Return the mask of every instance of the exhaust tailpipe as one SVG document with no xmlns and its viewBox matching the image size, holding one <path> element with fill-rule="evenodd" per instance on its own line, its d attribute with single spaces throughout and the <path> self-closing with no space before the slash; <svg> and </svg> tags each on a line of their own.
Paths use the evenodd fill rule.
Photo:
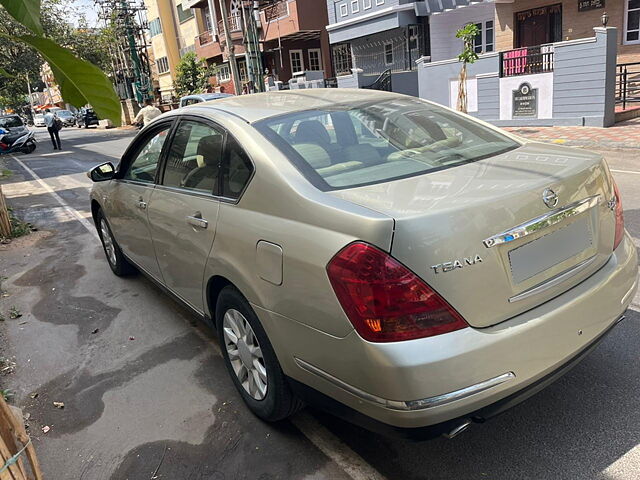
<svg viewBox="0 0 640 480">
<path fill-rule="evenodd" d="M 471 425 L 472 421 L 469 419 L 467 419 L 447 433 L 443 434 L 444 438 L 451 439 L 455 437 L 464 431 Z"/>
</svg>

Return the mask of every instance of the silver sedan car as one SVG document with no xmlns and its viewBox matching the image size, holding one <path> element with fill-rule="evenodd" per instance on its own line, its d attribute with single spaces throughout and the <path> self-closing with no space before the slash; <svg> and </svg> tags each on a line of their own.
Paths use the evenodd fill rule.
<svg viewBox="0 0 640 480">
<path fill-rule="evenodd" d="M 116 167 L 105 163 L 92 170 L 91 210 L 111 269 L 117 276 L 140 270 L 217 329 L 228 372 L 248 407 L 263 420 L 276 421 L 293 414 L 306 400 L 374 430 L 422 438 L 442 434 L 454 436 L 473 422 L 481 422 L 534 394 L 576 364 L 622 317 L 637 288 L 637 253 L 624 227 L 620 195 L 604 159 L 595 153 L 525 141 L 470 117 L 416 98 L 369 90 L 317 89 L 242 96 L 201 103 L 165 114 L 141 130 Z"/>
</svg>

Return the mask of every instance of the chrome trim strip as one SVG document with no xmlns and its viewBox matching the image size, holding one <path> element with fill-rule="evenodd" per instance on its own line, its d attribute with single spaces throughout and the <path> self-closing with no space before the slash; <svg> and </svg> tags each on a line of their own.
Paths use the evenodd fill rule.
<svg viewBox="0 0 640 480">
<path fill-rule="evenodd" d="M 554 287 L 578 273 L 592 263 L 598 255 L 594 255 L 567 270 L 555 276 L 512 297 L 507 300 L 511 303 L 513 303 L 543 292 L 550 288 Z"/>
<path fill-rule="evenodd" d="M 485 247 L 490 248 L 502 244 L 507 243 L 526 236 L 532 234 L 561 222 L 565 219 L 583 213 L 599 204 L 601 195 L 597 194 L 555 210 L 530 220 L 501 233 L 495 235 L 483 241 Z"/>
<path fill-rule="evenodd" d="M 417 410 L 436 407 L 451 403 L 455 401 L 460 400 L 490 389 L 502 384 L 515 378 L 517 376 L 512 372 L 508 372 L 501 375 L 470 386 L 445 394 L 420 400 L 405 402 L 409 408 L 407 410 Z"/>
<path fill-rule="evenodd" d="M 309 372 L 317 375 L 361 399 L 392 410 L 405 411 L 409 411 L 422 410 L 430 408 L 442 406 L 471 396 L 495 387 L 515 378 L 514 372 L 508 372 L 488 380 L 448 393 L 428 398 L 410 401 L 400 401 L 388 400 L 369 393 L 351 385 L 316 367 L 294 356 L 295 362 L 303 369 Z"/>
</svg>

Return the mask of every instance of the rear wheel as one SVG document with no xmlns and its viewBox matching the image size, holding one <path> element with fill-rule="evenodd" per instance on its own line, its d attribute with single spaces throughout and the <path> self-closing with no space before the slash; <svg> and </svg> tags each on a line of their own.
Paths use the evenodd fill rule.
<svg viewBox="0 0 640 480">
<path fill-rule="evenodd" d="M 216 307 L 216 321 L 221 348 L 227 368 L 237 389 L 250 410 L 261 419 L 272 422 L 283 419 L 293 414 L 303 406 L 302 402 L 291 390 L 282 371 L 272 346 L 255 313 L 245 298 L 233 286 L 227 286 L 220 293 Z"/>
<path fill-rule="evenodd" d="M 135 267 L 125 258 L 119 246 L 113 236 L 107 220 L 102 211 L 100 210 L 97 215 L 97 223 L 99 235 L 110 267 L 114 274 L 118 276 L 124 276 L 132 274 L 136 271 Z"/>
<path fill-rule="evenodd" d="M 33 152 L 36 148 L 36 147 L 35 143 L 30 143 L 24 146 L 22 151 L 26 154 L 29 154 Z"/>
</svg>

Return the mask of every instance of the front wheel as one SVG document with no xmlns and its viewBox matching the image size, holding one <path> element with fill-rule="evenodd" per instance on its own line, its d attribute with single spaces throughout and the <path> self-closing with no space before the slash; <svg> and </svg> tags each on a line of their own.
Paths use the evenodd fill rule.
<svg viewBox="0 0 640 480">
<path fill-rule="evenodd" d="M 114 274 L 118 276 L 126 276 L 135 272 L 135 268 L 124 256 L 113 235 L 107 220 L 102 211 L 100 210 L 97 216 L 97 223 L 99 235 L 110 267 Z"/>
<path fill-rule="evenodd" d="M 232 285 L 223 289 L 219 296 L 216 307 L 216 321 L 221 350 L 228 370 L 233 382 L 249 409 L 261 419 L 271 422 L 281 420 L 293 414 L 303 406 L 302 402 L 292 391 L 286 380 L 270 342 L 256 315 L 246 299 Z"/>
<path fill-rule="evenodd" d="M 22 150 L 24 152 L 22 153 L 28 154 L 32 153 L 36 148 L 36 144 L 31 142 L 24 146 Z"/>
</svg>

